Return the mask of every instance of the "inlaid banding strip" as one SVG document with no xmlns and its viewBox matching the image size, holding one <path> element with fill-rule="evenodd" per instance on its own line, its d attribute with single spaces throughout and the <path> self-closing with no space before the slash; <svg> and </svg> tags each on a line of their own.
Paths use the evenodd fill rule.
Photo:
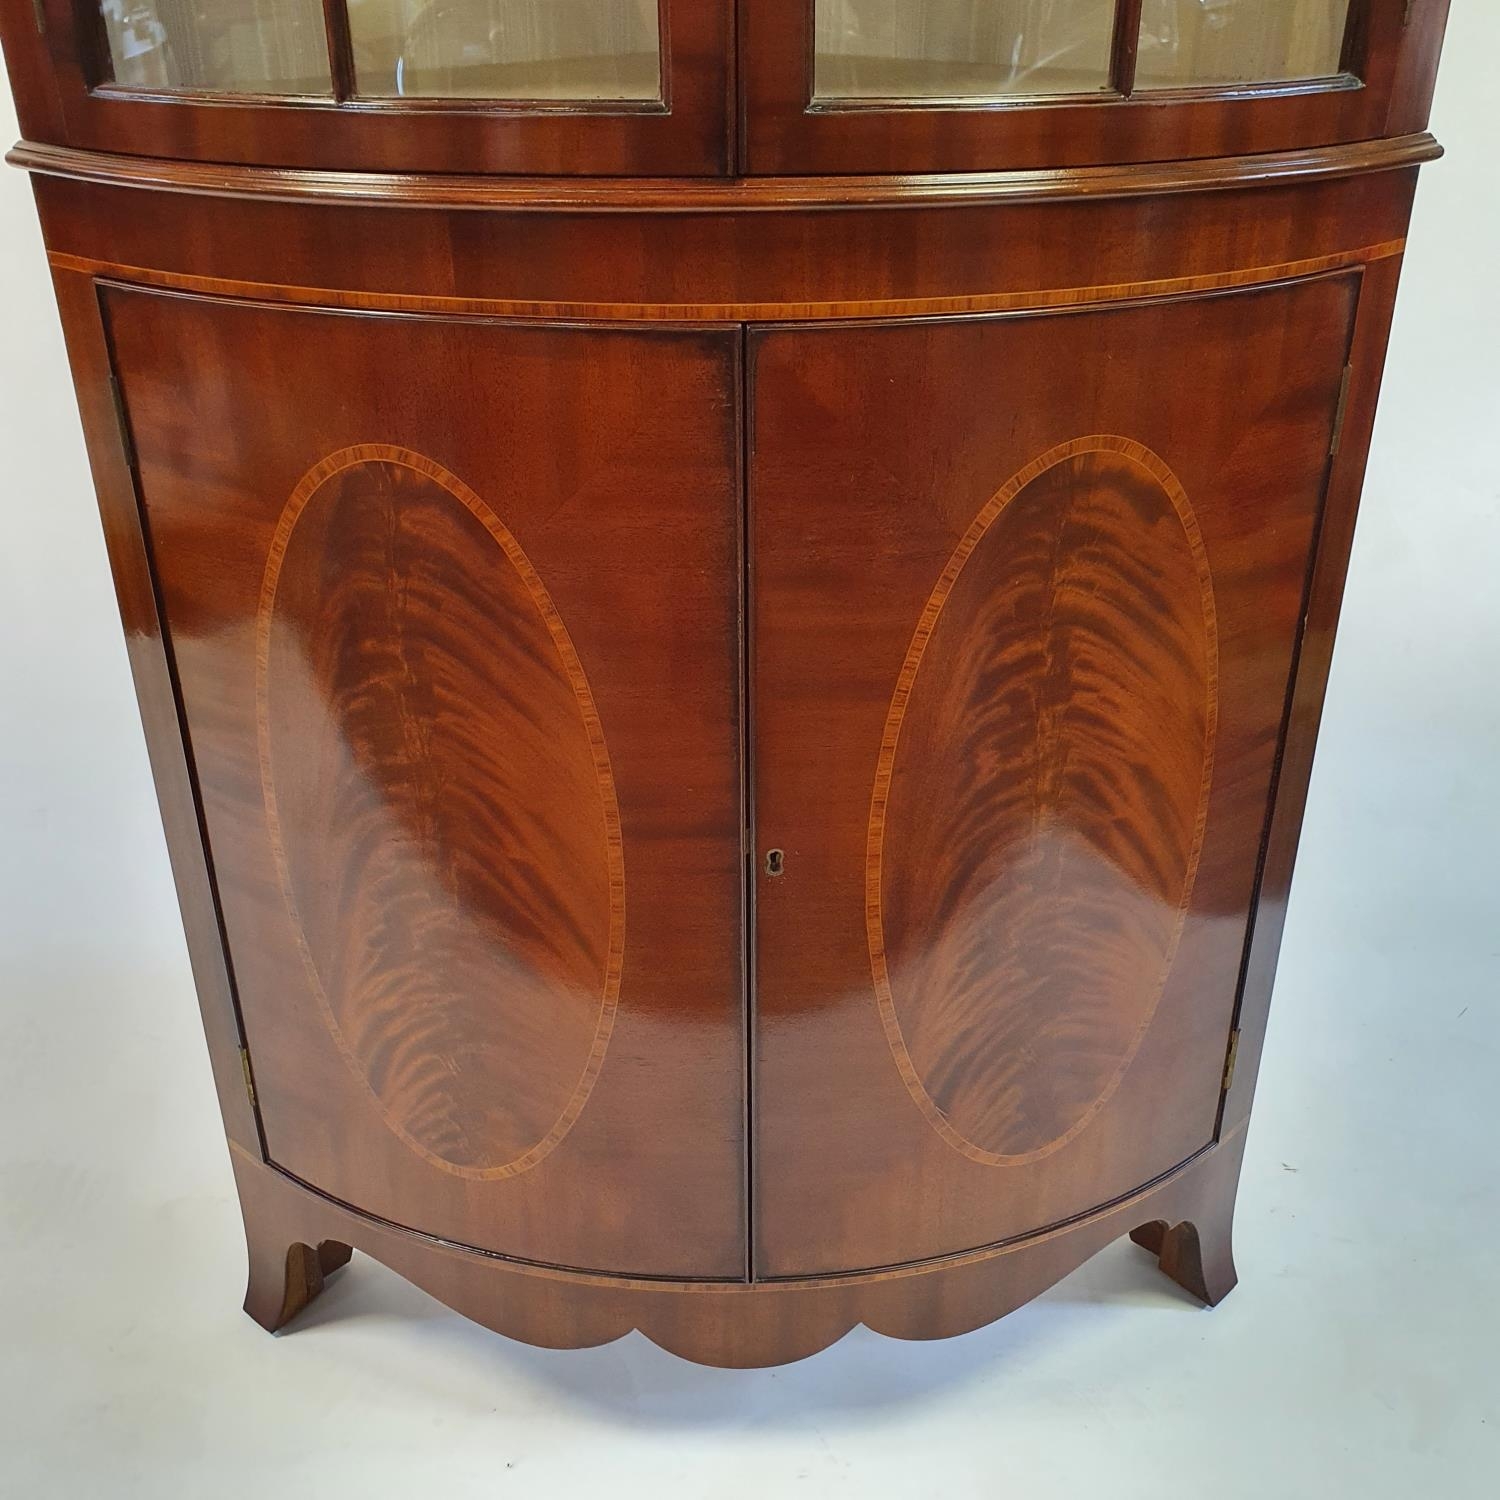
<svg viewBox="0 0 1500 1500">
<path fill-rule="evenodd" d="M 1405 239 L 1395 239 L 1353 250 L 1253 267 L 1119 283 L 953 295 L 829 301 L 620 302 L 464 297 L 277 284 L 139 267 L 52 251 L 48 260 L 55 271 L 84 274 L 126 284 L 217 297 L 342 310 L 507 318 L 520 320 L 679 323 L 719 323 L 872 319 L 1036 311 L 1078 308 L 1249 288 L 1347 270 L 1404 254 Z"/>
</svg>

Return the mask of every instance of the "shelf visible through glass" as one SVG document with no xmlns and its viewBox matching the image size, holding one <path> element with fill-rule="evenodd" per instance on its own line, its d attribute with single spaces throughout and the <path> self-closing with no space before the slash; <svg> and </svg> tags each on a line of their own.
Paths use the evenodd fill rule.
<svg viewBox="0 0 1500 1500">
<path fill-rule="evenodd" d="M 1308 80 L 1331 77 L 1340 71 L 1351 0 L 1143 0 L 1135 88 L 1143 90 Z"/>
<path fill-rule="evenodd" d="M 100 0 L 100 11 L 115 84 L 144 89 L 327 96 L 332 90 L 321 0 Z"/>
<path fill-rule="evenodd" d="M 990 0 L 816 0 L 815 96 L 824 99 L 979 100 L 992 97 L 1097 93 L 1109 89 L 1115 0 L 1021 0 L 1015 4 Z"/>
<path fill-rule="evenodd" d="M 814 95 L 816 99 L 981 102 L 1001 98 L 1100 94 L 1111 89 L 1116 0 L 816 0 Z M 1340 71 L 1351 0 L 1142 0 L 1135 88 L 1141 90 L 1236 86 L 1334 77 Z"/>
<path fill-rule="evenodd" d="M 358 93 L 378 97 L 442 97 L 529 101 L 652 101 L 660 98 L 662 87 L 657 0 L 347 0 Z"/>
</svg>

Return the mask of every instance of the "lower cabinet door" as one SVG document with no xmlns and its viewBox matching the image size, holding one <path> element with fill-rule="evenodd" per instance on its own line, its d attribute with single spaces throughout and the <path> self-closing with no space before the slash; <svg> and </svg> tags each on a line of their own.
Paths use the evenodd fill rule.
<svg viewBox="0 0 1500 1500">
<path fill-rule="evenodd" d="M 607 1272 L 740 1279 L 746 1264 L 739 665 L 738 332 L 590 330 L 288 308 L 109 289 L 104 306 L 137 463 L 143 510 L 268 1153 L 277 1165 L 337 1199 L 405 1226 L 509 1256 Z"/>
<path fill-rule="evenodd" d="M 1085 312 L 757 331 L 751 337 L 754 799 L 756 841 L 755 1270 L 772 1278 L 894 1265 L 1022 1237 L 1132 1192 L 1212 1141 L 1280 735 L 1352 326 L 1358 281 L 1338 276 L 1275 288 Z"/>
</svg>

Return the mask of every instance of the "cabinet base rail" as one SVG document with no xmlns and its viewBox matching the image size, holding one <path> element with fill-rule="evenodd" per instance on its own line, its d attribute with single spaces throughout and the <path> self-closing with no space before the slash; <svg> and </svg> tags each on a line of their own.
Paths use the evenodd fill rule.
<svg viewBox="0 0 1500 1500">
<path fill-rule="evenodd" d="M 608 1344 L 637 1329 L 662 1348 L 694 1363 L 727 1368 L 757 1368 L 793 1363 L 831 1346 L 858 1325 L 900 1340 L 948 1338 L 990 1324 L 1037 1297 L 1124 1234 L 1158 1258 L 1163 1272 L 1201 1302 L 1214 1307 L 1236 1286 L 1231 1226 L 1245 1138 L 1243 1126 L 1150 1188 L 1064 1226 L 994 1248 L 927 1264 L 843 1275 L 746 1283 L 633 1279 L 529 1266 L 459 1247 L 380 1221 L 338 1204 L 237 1147 L 231 1150 L 248 1244 L 249 1281 L 244 1310 L 268 1332 L 286 1328 L 324 1289 L 326 1280 L 360 1250 L 470 1320 L 505 1336 L 539 1347 L 575 1349 Z"/>
</svg>

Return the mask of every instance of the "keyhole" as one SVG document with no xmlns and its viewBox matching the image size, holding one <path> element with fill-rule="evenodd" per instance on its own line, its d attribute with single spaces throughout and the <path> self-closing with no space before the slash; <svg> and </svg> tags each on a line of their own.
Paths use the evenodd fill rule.
<svg viewBox="0 0 1500 1500">
<path fill-rule="evenodd" d="M 782 849 L 772 849 L 767 853 L 765 865 L 767 876 L 778 877 L 784 873 L 785 863 L 785 855 Z"/>
</svg>

